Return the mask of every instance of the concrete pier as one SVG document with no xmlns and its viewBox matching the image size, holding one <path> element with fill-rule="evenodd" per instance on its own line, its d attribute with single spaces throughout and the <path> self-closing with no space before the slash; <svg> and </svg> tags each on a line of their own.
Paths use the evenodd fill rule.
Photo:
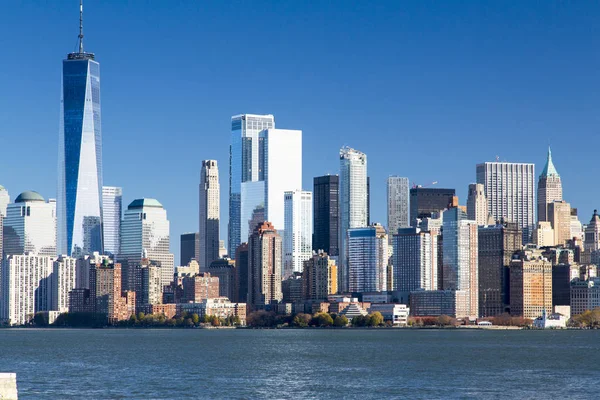
<svg viewBox="0 0 600 400">
<path fill-rule="evenodd" d="M 18 400 L 17 384 L 16 379 L 16 373 L 0 373 L 0 400 Z"/>
</svg>

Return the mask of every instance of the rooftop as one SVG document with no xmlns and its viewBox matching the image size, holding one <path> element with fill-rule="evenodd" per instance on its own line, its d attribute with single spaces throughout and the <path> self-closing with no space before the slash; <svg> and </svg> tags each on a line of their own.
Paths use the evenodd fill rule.
<svg viewBox="0 0 600 400">
<path fill-rule="evenodd" d="M 552 160 L 552 156 L 550 146 L 548 149 L 547 157 L 547 161 L 543 170 L 541 174 L 541 177 L 545 177 L 552 176 L 559 177 L 559 175 L 554 165 Z"/>
<path fill-rule="evenodd" d="M 149 198 L 143 198 L 141 199 L 137 199 L 133 201 L 129 204 L 128 209 L 131 209 L 148 207 L 163 208 L 163 205 L 155 199 Z"/>
<path fill-rule="evenodd" d="M 26 191 L 22 193 L 15 199 L 15 203 L 29 202 L 38 201 L 44 202 L 45 200 L 40 194 L 34 191 Z"/>
</svg>

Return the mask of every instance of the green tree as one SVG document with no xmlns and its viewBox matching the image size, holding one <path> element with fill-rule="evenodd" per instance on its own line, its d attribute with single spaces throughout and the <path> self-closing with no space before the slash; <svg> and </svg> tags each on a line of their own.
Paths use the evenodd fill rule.
<svg viewBox="0 0 600 400">
<path fill-rule="evenodd" d="M 275 313 L 263 310 L 259 310 L 249 314 L 247 317 L 247 325 L 254 327 L 275 327 L 276 325 Z"/>
<path fill-rule="evenodd" d="M 357 327 L 363 327 L 368 325 L 369 319 L 367 316 L 359 315 L 354 317 L 353 317 L 351 321 L 352 326 Z"/>
<path fill-rule="evenodd" d="M 35 314 L 33 318 L 33 322 L 36 326 L 40 327 L 44 327 L 49 325 L 49 316 L 47 312 L 39 312 Z"/>
<path fill-rule="evenodd" d="M 296 314 L 292 322 L 293 326 L 300 327 L 306 327 L 308 326 L 310 322 L 312 317 L 308 314 L 303 313 L 299 313 L 297 314 Z"/>
<path fill-rule="evenodd" d="M 143 322 L 145 318 L 145 314 L 143 312 L 139 312 L 137 315 L 137 320 L 141 322 L 142 320 Z"/>
<path fill-rule="evenodd" d="M 337 315 L 339 316 L 336 316 L 333 322 L 333 325 L 336 327 L 344 327 L 348 325 L 348 320 L 346 316 L 342 315 Z"/>
<path fill-rule="evenodd" d="M 378 326 L 383 325 L 384 319 L 381 313 L 377 311 L 368 315 L 368 326 Z"/>
<path fill-rule="evenodd" d="M 455 319 L 447 315 L 440 315 L 437 319 L 437 324 L 440 326 L 448 326 L 455 325 L 456 321 Z"/>
<path fill-rule="evenodd" d="M 192 314 L 192 321 L 194 325 L 198 325 L 200 320 L 199 315 L 197 313 L 193 313 L 195 314 Z"/>
<path fill-rule="evenodd" d="M 314 315 L 311 320 L 310 324 L 314 326 L 322 327 L 326 327 L 334 325 L 333 324 L 333 319 L 328 313 L 320 312 Z"/>
</svg>

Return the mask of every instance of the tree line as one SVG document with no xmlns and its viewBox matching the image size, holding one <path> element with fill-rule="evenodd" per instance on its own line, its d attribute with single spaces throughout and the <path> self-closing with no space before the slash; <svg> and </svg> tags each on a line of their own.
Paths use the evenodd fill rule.
<svg viewBox="0 0 600 400">
<path fill-rule="evenodd" d="M 247 325 L 251 327 L 260 328 L 291 327 L 305 328 L 308 327 L 344 327 L 348 326 L 361 327 L 370 327 L 385 326 L 384 319 L 380 312 L 376 312 L 363 316 L 355 316 L 351 321 L 344 315 L 325 313 L 327 312 L 318 312 L 313 315 L 304 313 L 299 313 L 292 315 L 279 315 L 273 312 L 263 310 L 259 310 L 249 314 L 247 318 Z"/>
</svg>

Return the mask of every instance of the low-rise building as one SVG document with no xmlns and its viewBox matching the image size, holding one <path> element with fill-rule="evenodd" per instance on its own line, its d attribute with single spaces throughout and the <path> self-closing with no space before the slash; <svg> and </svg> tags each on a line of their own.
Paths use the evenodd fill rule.
<svg viewBox="0 0 600 400">
<path fill-rule="evenodd" d="M 571 283 L 571 315 L 576 315 L 581 314 L 586 311 L 600 307 L 600 278 L 590 278 L 586 280 L 574 279 Z"/>
<path fill-rule="evenodd" d="M 446 315 L 457 318 L 465 318 L 469 316 L 469 294 L 467 291 L 443 290 L 428 291 L 428 289 L 410 292 L 410 310 L 413 316 L 435 316 Z"/>
<path fill-rule="evenodd" d="M 177 312 L 177 308 L 176 304 L 145 304 L 141 307 L 141 311 L 145 314 L 162 314 L 168 319 L 175 317 Z"/>
<path fill-rule="evenodd" d="M 349 320 L 347 321 L 352 321 L 353 318 L 359 316 L 364 316 L 368 315 L 368 312 L 358 303 L 349 303 L 344 309 L 339 312 L 340 315 L 345 316 Z"/>
<path fill-rule="evenodd" d="M 180 315 L 185 311 L 191 314 L 197 313 L 201 318 L 206 315 L 219 317 L 220 318 L 227 318 L 231 316 L 236 316 L 240 319 L 241 325 L 246 325 L 246 303 L 234 303 L 224 297 L 213 298 L 203 299 L 202 302 L 196 303 L 183 303 L 177 304 L 177 314 Z"/>
<path fill-rule="evenodd" d="M 535 328 L 544 329 L 549 329 L 566 328 L 566 326 L 568 319 L 567 317 L 561 314 L 557 313 L 553 313 L 547 316 L 544 309 L 541 316 L 535 319 L 533 322 Z"/>
<path fill-rule="evenodd" d="M 402 326 L 407 325 L 408 319 L 410 312 L 410 308 L 403 304 L 387 303 L 377 303 L 375 304 L 371 304 L 371 306 L 368 310 L 369 313 L 377 312 L 381 313 L 385 321 L 391 321 L 394 326 Z"/>
</svg>

